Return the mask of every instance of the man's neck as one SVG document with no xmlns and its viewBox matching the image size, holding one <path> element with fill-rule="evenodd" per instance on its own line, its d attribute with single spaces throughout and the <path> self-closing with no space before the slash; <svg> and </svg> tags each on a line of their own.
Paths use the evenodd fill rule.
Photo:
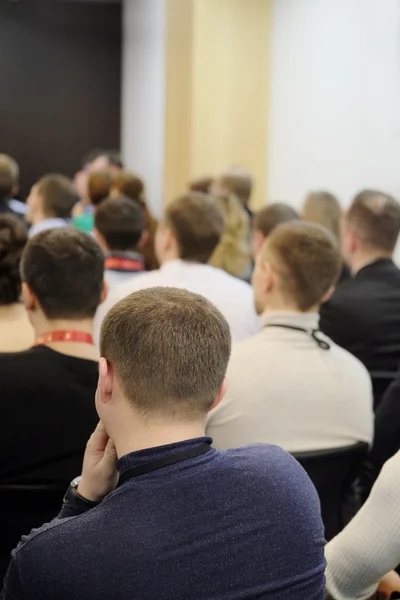
<svg viewBox="0 0 400 600">
<path fill-rule="evenodd" d="M 61 331 L 76 331 L 86 333 L 93 335 L 93 319 L 76 320 L 56 319 L 53 320 L 38 316 L 38 318 L 32 320 L 36 339 L 45 334 L 50 332 Z M 58 341 L 45 344 L 50 348 L 56 351 L 67 355 L 90 360 L 99 360 L 99 355 L 97 348 L 93 345 L 82 342 L 76 342 Z"/>
<path fill-rule="evenodd" d="M 202 437 L 205 435 L 205 426 L 204 422 L 170 424 L 169 426 L 164 424 L 152 424 L 139 422 L 136 420 L 126 427 L 120 434 L 113 437 L 118 457 L 134 452 L 146 449 L 180 442 L 191 439 Z"/>
<path fill-rule="evenodd" d="M 377 261 L 383 259 L 392 259 L 393 256 L 391 252 L 383 251 L 376 250 L 376 251 L 365 252 L 359 253 L 351 260 L 351 271 L 353 275 L 360 271 L 364 267 Z"/>
</svg>

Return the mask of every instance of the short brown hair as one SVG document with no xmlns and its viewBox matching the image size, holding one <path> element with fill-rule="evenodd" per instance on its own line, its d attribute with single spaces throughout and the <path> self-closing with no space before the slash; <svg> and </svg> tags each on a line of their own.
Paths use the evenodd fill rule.
<svg viewBox="0 0 400 600">
<path fill-rule="evenodd" d="M 113 184 L 120 194 L 128 197 L 134 200 L 144 204 L 144 184 L 141 178 L 140 178 L 135 174 L 130 172 L 122 171 L 124 172 L 117 173 L 114 178 Z"/>
<path fill-rule="evenodd" d="M 19 174 L 19 167 L 15 160 L 11 157 L 5 154 L 0 154 L 0 201 L 3 201 L 9 199 L 12 193 L 14 187 L 18 186 Z"/>
<path fill-rule="evenodd" d="M 109 250 L 119 251 L 136 250 L 138 244 L 145 228 L 145 219 L 142 207 L 136 202 L 124 196 L 106 198 L 97 208 L 95 213 L 94 222 L 95 227 L 103 237 Z"/>
<path fill-rule="evenodd" d="M 205 414 L 215 399 L 225 376 L 231 348 L 231 338 L 228 323 L 216 307 L 202 296 L 180 289 L 158 287 L 140 291 L 132 294 L 114 306 L 108 313 L 102 325 L 100 346 L 101 354 L 113 366 L 126 397 L 139 412 L 145 415 L 165 417 L 180 421 L 189 421 Z"/>
<path fill-rule="evenodd" d="M 93 317 L 99 304 L 103 287 L 104 269 L 104 256 L 100 248 L 93 238 L 87 234 L 71 228 L 66 227 L 47 230 L 39 233 L 30 239 L 22 256 L 21 269 L 22 280 L 26 282 L 37 298 L 46 317 L 52 319 L 73 319 L 80 320 Z"/>
<path fill-rule="evenodd" d="M 0 305 L 12 304 L 18 302 L 21 294 L 21 281 L 19 269 L 22 253 L 27 241 L 27 232 L 25 227 L 21 221 L 15 216 L 6 214 L 0 215 Z"/>
<path fill-rule="evenodd" d="M 190 191 L 195 191 L 207 194 L 210 192 L 210 189 L 214 181 L 214 177 L 206 176 L 195 180 L 190 183 L 189 187 Z"/>
<path fill-rule="evenodd" d="M 341 218 L 342 212 L 340 204 L 336 197 L 329 192 L 323 191 L 317 191 L 307 194 L 302 211 L 302 217 L 305 221 L 317 223 L 327 228 L 335 237 L 339 242 L 340 240 Z"/>
<path fill-rule="evenodd" d="M 48 174 L 41 178 L 36 184 L 36 190 L 42 201 L 44 214 L 49 217 L 55 217 L 63 219 L 67 219 L 71 217 L 71 212 L 75 204 L 80 200 L 76 189 L 72 181 L 68 178 L 62 175 L 56 174 Z"/>
<path fill-rule="evenodd" d="M 276 203 L 269 205 L 255 214 L 253 218 L 253 228 L 260 231 L 265 238 L 268 237 L 275 227 L 283 223 L 299 219 L 298 213 L 289 205 L 282 203 Z"/>
<path fill-rule="evenodd" d="M 392 252 L 394 250 L 400 230 L 400 204 L 392 197 L 384 193 L 373 190 L 364 190 L 355 197 L 346 215 L 346 219 L 347 225 L 353 229 L 359 239 L 366 247 L 376 249 Z"/>
<path fill-rule="evenodd" d="M 87 194 L 91 203 L 96 206 L 106 198 L 109 196 L 110 192 L 113 182 L 113 177 L 111 173 L 107 171 L 96 171 L 89 174 L 87 186 Z"/>
<path fill-rule="evenodd" d="M 164 219 L 167 226 L 171 228 L 177 240 L 180 258 L 184 260 L 190 260 L 202 263 L 207 263 L 214 250 L 219 242 L 224 229 L 224 217 L 212 197 L 198 192 L 191 192 L 173 201 L 166 209 Z"/>
<path fill-rule="evenodd" d="M 228 193 L 234 194 L 242 203 L 244 206 L 248 206 L 252 194 L 253 182 L 251 175 L 244 169 L 237 167 L 232 167 L 223 173 L 220 179 L 221 185 L 226 189 Z"/>
<path fill-rule="evenodd" d="M 333 235 L 325 228 L 316 224 L 298 221 L 277 226 L 266 240 L 262 250 L 262 257 L 266 258 L 280 277 L 280 284 L 282 293 L 296 303 L 300 311 L 306 311 L 320 303 L 324 295 L 335 282 L 340 272 L 342 262 L 337 243 Z"/>
</svg>

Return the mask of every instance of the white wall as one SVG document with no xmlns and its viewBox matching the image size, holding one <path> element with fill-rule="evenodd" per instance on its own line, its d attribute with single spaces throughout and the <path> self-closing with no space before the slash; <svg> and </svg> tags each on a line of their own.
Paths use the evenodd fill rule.
<svg viewBox="0 0 400 600">
<path fill-rule="evenodd" d="M 123 31 L 122 116 L 122 153 L 128 168 L 140 174 L 146 182 L 148 202 L 155 214 L 159 215 L 162 209 L 163 195 L 164 127 L 165 85 L 164 81 L 165 65 L 165 0 L 124 0 Z"/>
<path fill-rule="evenodd" d="M 268 200 L 281 200 L 299 206 L 305 194 L 312 189 L 324 188 L 336 193 L 345 205 L 358 190 L 367 187 L 381 188 L 400 197 L 400 0 L 273 0 L 269 158 L 268 163 Z"/>
</svg>

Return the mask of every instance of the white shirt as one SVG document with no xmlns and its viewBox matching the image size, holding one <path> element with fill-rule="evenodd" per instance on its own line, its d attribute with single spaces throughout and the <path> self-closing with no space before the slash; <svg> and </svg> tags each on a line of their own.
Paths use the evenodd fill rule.
<svg viewBox="0 0 400 600">
<path fill-rule="evenodd" d="M 107 312 L 119 301 L 133 292 L 148 288 L 160 286 L 182 288 L 204 296 L 214 304 L 226 318 L 230 326 L 232 336 L 234 340 L 241 340 L 254 334 L 259 329 L 259 320 L 254 309 L 252 289 L 250 285 L 232 276 L 221 270 L 208 265 L 184 261 L 177 259 L 165 263 L 160 269 L 139 275 L 135 275 L 127 282 L 113 289 L 106 301 L 100 305 L 95 318 L 95 340 L 99 339 L 100 326 Z"/>
<path fill-rule="evenodd" d="M 28 234 L 29 238 L 30 238 L 39 233 L 46 230 L 55 228 L 59 228 L 68 226 L 68 222 L 66 220 L 59 218 L 49 218 L 43 220 L 36 224 L 32 225 L 30 229 Z"/>
<path fill-rule="evenodd" d="M 382 577 L 400 563 L 400 451 L 384 465 L 384 466 L 365 504 L 342 532 L 327 544 L 325 551 L 327 561 L 326 582 L 328 592 L 336 600 L 364 600 L 371 597 Z"/>
<path fill-rule="evenodd" d="M 281 324 L 310 329 L 318 329 L 318 315 L 292 312 L 272 312 L 262 316 L 262 329 L 257 335 L 234 346 L 227 373 L 228 389 L 225 398 L 209 415 L 207 423 L 207 434 L 213 438 L 215 447 L 221 449 L 232 448 L 254 443 L 269 443 L 278 445 L 290 452 L 306 451 L 342 447 L 360 441 L 372 442 L 373 432 L 372 388 L 368 372 L 359 360 L 335 344 L 321 333 L 316 334 L 330 344 L 330 350 L 323 350 L 308 333 L 284 328 L 270 327 L 266 325 Z"/>
</svg>

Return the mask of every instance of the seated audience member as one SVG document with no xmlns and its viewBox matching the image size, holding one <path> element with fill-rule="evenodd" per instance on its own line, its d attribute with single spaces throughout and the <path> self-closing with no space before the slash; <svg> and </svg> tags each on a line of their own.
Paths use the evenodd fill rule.
<svg viewBox="0 0 400 600">
<path fill-rule="evenodd" d="M 54 174 L 50 174 L 41 178 L 32 188 L 27 201 L 28 209 L 26 219 L 31 225 L 29 232 L 29 238 L 44 230 L 56 228 L 66 227 L 71 216 L 72 209 L 78 200 L 77 192 L 73 183 L 70 179 L 62 175 Z"/>
<path fill-rule="evenodd" d="M 215 180 L 211 187 L 210 192 L 216 197 L 229 195 L 231 194 L 237 197 L 250 217 L 253 214 L 249 207 L 253 186 L 252 178 L 249 172 L 240 167 L 231 167 L 224 172 L 219 178 Z"/>
<path fill-rule="evenodd" d="M 136 276 L 126 283 L 115 288 L 104 303 L 100 306 L 96 316 L 95 324 L 96 340 L 102 320 L 109 309 L 121 299 L 138 290 L 158 286 L 179 287 L 203 295 L 216 305 L 228 321 L 234 339 L 242 339 L 256 332 L 260 326 L 253 304 L 252 291 L 250 285 L 233 277 L 222 270 L 207 264 L 222 235 L 224 224 L 223 217 L 212 197 L 196 192 L 192 192 L 177 199 L 167 206 L 163 220 L 158 229 L 156 239 L 156 249 L 161 268 L 150 273 Z"/>
<path fill-rule="evenodd" d="M 214 182 L 214 178 L 209 176 L 206 176 L 195 180 L 190 183 L 189 187 L 189 191 L 200 192 L 205 194 L 209 194 L 212 188 L 212 186 Z"/>
<path fill-rule="evenodd" d="M 224 229 L 218 244 L 209 260 L 209 264 L 215 267 L 222 269 L 231 275 L 245 280 L 249 280 L 251 274 L 252 266 L 250 247 L 248 238 L 249 226 L 249 218 L 238 199 L 233 195 L 215 198 L 215 202 L 223 214 L 224 220 Z"/>
<path fill-rule="evenodd" d="M 94 234 L 105 255 L 106 280 L 110 288 L 129 280 L 135 275 L 144 272 L 144 260 L 139 250 L 146 237 L 144 215 L 140 205 L 128 198 L 122 196 L 106 199 L 97 207 L 95 215 L 95 227 Z"/>
<path fill-rule="evenodd" d="M 14 195 L 18 193 L 19 187 L 19 167 L 16 161 L 11 157 L 5 154 L 0 154 L 0 213 L 9 213 L 14 214 L 19 217 L 23 217 L 27 211 L 26 205 L 22 202 L 13 198 Z"/>
<path fill-rule="evenodd" d="M 27 233 L 24 224 L 16 217 L 10 214 L 0 214 L 0 352 L 15 352 L 29 348 L 34 340 L 33 330 L 26 311 L 21 299 L 21 282 L 19 270 L 21 255 L 27 241 Z"/>
<path fill-rule="evenodd" d="M 147 233 L 147 238 L 141 250 L 144 257 L 146 270 L 150 271 L 158 268 L 159 266 L 155 251 L 155 238 L 158 222 L 153 216 L 147 204 L 145 197 L 145 190 L 143 181 L 138 176 L 133 173 L 122 171 L 114 177 L 113 188 L 111 194 L 118 196 L 122 195 L 130 198 L 141 205 L 145 218 L 145 226 Z"/>
<path fill-rule="evenodd" d="M 261 316 L 262 328 L 258 334 L 234 346 L 227 374 L 228 390 L 225 399 L 209 416 L 206 433 L 213 437 L 217 448 L 228 448 L 261 442 L 276 444 L 291 452 L 308 451 L 342 447 L 358 442 L 372 442 L 373 420 L 371 383 L 365 367 L 349 353 L 318 332 L 318 311 L 321 301 L 329 295 L 340 268 L 340 258 L 334 238 L 321 226 L 299 222 L 279 225 L 266 240 L 258 255 L 252 279 L 257 312 Z"/>
<path fill-rule="evenodd" d="M 0 355 L 1 401 L 3 405 L 1 422 L 2 432 L 0 439 L 0 498 L 3 486 L 44 485 L 63 487 L 79 470 L 88 434 L 98 421 L 93 401 L 97 384 L 98 364 L 98 352 L 93 344 L 92 320 L 103 293 L 104 256 L 94 239 L 71 228 L 44 230 L 28 242 L 21 261 L 24 303 L 35 332 L 36 341 L 34 347 L 24 352 Z M 13 527 L 12 517 L 2 501 L 0 516 L 0 546 L 3 550 L 4 531 Z M 26 507 L 24 521 L 31 519 L 28 530 L 37 525 L 36 516 L 31 507 Z M 15 528 L 21 526 L 16 515 Z"/>
<path fill-rule="evenodd" d="M 371 485 L 376 479 L 386 461 L 396 454 L 400 449 L 400 371 L 395 381 L 389 387 L 383 397 L 376 412 L 375 418 L 374 439 L 372 448 L 368 456 L 365 470 L 363 478 L 363 482 L 366 492 L 370 489 Z"/>
<path fill-rule="evenodd" d="M 120 154 L 116 151 L 100 149 L 96 149 L 91 151 L 85 155 L 81 162 L 81 169 L 76 174 L 74 178 L 74 182 L 81 200 L 82 204 L 81 208 L 84 210 L 89 205 L 87 193 L 88 178 L 91 173 L 102 171 L 102 172 L 107 171 L 113 176 L 120 172 L 123 168 L 123 165 Z"/>
<path fill-rule="evenodd" d="M 396 568 L 400 562 L 400 521 L 398 508 L 400 499 L 400 452 L 385 464 L 365 504 L 343 531 L 326 545 L 326 556 L 327 562 L 326 577 L 327 591 L 334 600 L 365 600 L 370 599 L 382 579 L 379 589 L 386 592 L 385 598 L 390 599 L 390 592 L 400 591 L 400 577 L 390 570 Z"/>
<path fill-rule="evenodd" d="M 290 206 L 283 203 L 274 203 L 254 214 L 252 225 L 251 247 L 253 258 L 255 259 L 265 240 L 270 234 L 276 226 L 280 224 L 300 219 L 298 213 Z"/>
<path fill-rule="evenodd" d="M 5 154 L 0 154 L 0 212 L 10 212 L 19 217 L 23 217 L 27 211 L 27 207 L 25 203 L 18 200 L 13 197 L 19 193 L 19 181 L 20 171 L 18 163 L 11 157 Z M 9 188 L 10 182 L 12 186 L 10 190 Z"/>
<path fill-rule="evenodd" d="M 113 175 L 108 171 L 96 171 L 88 174 L 87 185 L 87 196 L 86 200 L 82 200 L 76 204 L 73 210 L 73 227 L 91 234 L 94 224 L 94 210 L 103 200 L 109 196 L 113 183 Z"/>
<path fill-rule="evenodd" d="M 132 599 L 211 600 L 216 599 L 323 600 L 325 583 L 324 539 L 318 498 L 310 480 L 297 462 L 279 447 L 258 445 L 221 453 L 211 447 L 212 439 L 205 437 L 204 426 L 207 411 L 221 400 L 225 388 L 224 379 L 230 351 L 230 336 L 228 323 L 214 306 L 202 296 L 176 289 L 156 288 L 130 295 L 112 309 L 103 323 L 101 335 L 101 355 L 96 405 L 101 422 L 87 445 L 81 478 L 71 484 L 58 519 L 27 537 L 14 554 L 3 592 L 2 599 L 22 598 L 62 600 Z"/>
<path fill-rule="evenodd" d="M 314 222 L 324 226 L 334 235 L 340 248 L 341 246 L 341 230 L 342 210 L 339 202 L 333 194 L 323 191 L 318 192 L 311 192 L 306 198 L 302 210 L 301 216 L 303 220 L 310 222 Z M 343 264 L 341 273 L 339 279 L 340 282 L 350 277 L 350 272 L 347 266 Z"/>
<path fill-rule="evenodd" d="M 345 217 L 342 246 L 344 257 L 351 269 L 352 277 L 339 285 L 330 300 L 322 306 L 320 326 L 322 330 L 338 344 L 349 351 L 362 361 L 374 379 L 374 372 L 397 372 L 400 352 L 400 271 L 393 262 L 392 257 L 400 229 L 400 206 L 396 200 L 380 192 L 367 190 L 356 196 Z M 378 403 L 390 380 L 383 380 L 375 391 L 375 402 Z"/>
</svg>

